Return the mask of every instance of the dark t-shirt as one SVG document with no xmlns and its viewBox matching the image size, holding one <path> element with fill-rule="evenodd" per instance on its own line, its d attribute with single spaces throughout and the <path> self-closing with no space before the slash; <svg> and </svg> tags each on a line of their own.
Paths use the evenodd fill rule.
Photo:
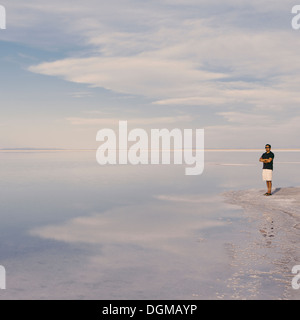
<svg viewBox="0 0 300 320">
<path fill-rule="evenodd" d="M 274 159 L 274 157 L 275 157 L 273 152 L 268 152 L 270 153 L 265 152 L 262 156 L 262 159 L 267 159 L 271 158 Z M 266 169 L 273 170 L 273 160 L 269 163 L 264 163 L 263 165 L 263 169 Z"/>
</svg>

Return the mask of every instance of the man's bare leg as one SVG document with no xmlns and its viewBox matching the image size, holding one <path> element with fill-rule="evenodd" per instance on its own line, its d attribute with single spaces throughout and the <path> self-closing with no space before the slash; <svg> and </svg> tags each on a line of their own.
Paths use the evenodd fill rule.
<svg viewBox="0 0 300 320">
<path fill-rule="evenodd" d="M 271 194 L 272 192 L 272 181 L 267 181 L 268 194 Z"/>
</svg>

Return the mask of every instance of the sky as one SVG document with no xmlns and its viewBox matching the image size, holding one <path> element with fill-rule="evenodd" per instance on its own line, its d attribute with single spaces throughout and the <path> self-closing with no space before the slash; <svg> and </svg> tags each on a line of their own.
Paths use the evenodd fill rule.
<svg viewBox="0 0 300 320">
<path fill-rule="evenodd" d="M 98 130 L 105 128 L 117 129 L 118 121 L 127 120 L 130 128 L 154 129 L 159 128 L 205 129 L 205 148 L 263 148 L 266 143 L 272 144 L 273 148 L 300 148 L 299 130 L 300 112 L 299 107 L 300 63 L 299 58 L 300 30 L 292 29 L 292 8 L 298 3 L 288 0 L 226 0 L 150 0 L 146 1 L 126 0 L 97 1 L 57 0 L 48 1 L 40 0 L 14 1 L 0 0 L 0 4 L 6 8 L 6 29 L 0 32 L 0 148 L 45 148 L 96 149 L 100 143 L 95 141 Z"/>
</svg>

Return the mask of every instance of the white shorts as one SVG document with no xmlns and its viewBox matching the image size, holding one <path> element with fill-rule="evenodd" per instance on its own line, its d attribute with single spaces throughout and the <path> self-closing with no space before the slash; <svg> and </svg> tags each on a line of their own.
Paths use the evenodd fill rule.
<svg viewBox="0 0 300 320">
<path fill-rule="evenodd" d="M 263 169 L 262 174 L 263 180 L 266 181 L 272 181 L 273 170 L 267 169 Z"/>
</svg>

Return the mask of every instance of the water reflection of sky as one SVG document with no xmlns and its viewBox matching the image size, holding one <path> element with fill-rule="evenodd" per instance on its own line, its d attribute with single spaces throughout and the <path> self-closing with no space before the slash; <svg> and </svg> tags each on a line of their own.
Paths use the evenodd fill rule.
<svg viewBox="0 0 300 320">
<path fill-rule="evenodd" d="M 206 152 L 205 157 L 205 170 L 202 176 L 184 176 L 184 166 L 98 166 L 93 152 L 51 153 L 1 153 L 1 234 L 0 263 L 6 267 L 8 280 L 6 292 L 0 294 L 4 298 L 59 298 L 126 299 L 181 299 L 216 298 L 216 294 L 228 275 L 228 255 L 225 248 L 228 242 L 238 240 L 240 226 L 243 222 L 242 210 L 224 203 L 220 193 L 229 190 L 260 188 L 264 190 L 265 186 L 261 179 L 261 164 L 257 162 L 261 154 L 256 152 Z M 281 187 L 297 185 L 299 179 L 295 174 L 300 162 L 300 153 L 277 152 L 276 157 L 274 183 Z"/>
</svg>

